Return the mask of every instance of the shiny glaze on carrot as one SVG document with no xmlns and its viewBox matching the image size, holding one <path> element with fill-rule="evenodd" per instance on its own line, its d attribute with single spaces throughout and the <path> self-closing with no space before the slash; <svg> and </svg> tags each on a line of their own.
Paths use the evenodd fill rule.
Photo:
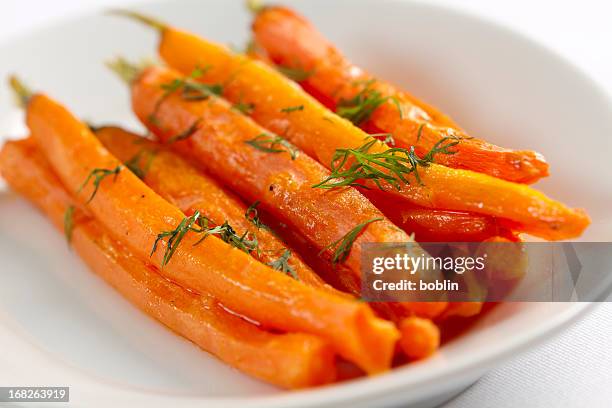
<svg viewBox="0 0 612 408">
<path fill-rule="evenodd" d="M 280 73 L 260 62 L 233 53 L 227 48 L 205 40 L 195 35 L 169 27 L 162 29 L 159 51 L 162 58 L 171 66 L 188 76 L 196 67 L 206 66 L 210 68 L 200 80 L 207 83 L 224 83 L 224 97 L 233 102 L 251 103 L 255 105 L 251 116 L 263 126 L 282 135 L 325 166 L 329 167 L 336 148 L 357 148 L 363 144 L 367 134 L 347 121 L 333 114 L 292 82 L 282 77 Z M 569 239 L 579 236 L 590 223 L 588 215 L 582 210 L 569 208 L 526 186 L 502 180 L 480 173 L 433 164 L 419 170 L 424 185 L 414 180 L 400 191 L 387 188 L 388 200 L 427 208 L 476 213 L 510 221 L 518 230 L 549 240 Z M 304 105 L 303 110 L 289 114 L 281 112 L 282 108 Z M 372 148 L 371 152 L 383 152 L 389 147 L 381 143 Z"/>
<path fill-rule="evenodd" d="M 311 74 L 302 82 L 305 89 L 315 95 L 333 111 L 343 101 L 354 99 L 365 88 L 364 84 L 371 82 L 370 89 L 379 92 L 381 96 L 395 98 L 381 104 L 363 124 L 364 129 L 372 133 L 392 133 L 399 147 L 415 146 L 420 155 L 426 154 L 442 137 L 453 136 L 460 138 L 461 142 L 453 149 L 457 152 L 452 155 L 436 155 L 437 163 L 451 167 L 471 170 L 507 180 L 522 183 L 532 183 L 548 175 L 548 165 L 541 155 L 532 151 L 518 151 L 499 147 L 468 135 L 444 114 L 388 83 L 377 79 L 348 61 L 310 22 L 289 8 L 281 7 L 266 7 L 257 14 L 252 26 L 256 45 L 263 49 L 268 60 L 275 64 L 285 67 L 303 70 Z M 398 110 L 399 103 L 402 115 Z"/>
<path fill-rule="evenodd" d="M 280 387 L 294 389 L 314 386 L 334 381 L 336 373 L 333 349 L 319 337 L 300 333 L 282 334 L 272 334 L 229 312 L 208 294 L 199 294 L 186 290 L 161 276 L 156 268 L 132 255 L 129 250 L 108 235 L 102 226 L 81 207 L 73 215 L 74 224 L 71 245 L 92 270 L 112 286 L 133 304 L 144 312 L 230 365 L 248 374 Z M 65 212 L 70 205 L 77 205 L 64 188 L 32 140 L 26 139 L 14 142 L 7 142 L 0 153 L 0 171 L 11 187 L 39 207 L 50 219 L 58 229 L 63 230 L 63 220 Z"/>
<path fill-rule="evenodd" d="M 278 259 L 288 247 L 270 231 L 264 227 L 258 228 L 245 217 L 247 207 L 233 194 L 225 189 L 211 177 L 200 171 L 182 157 L 172 152 L 162 145 L 116 127 L 103 127 L 95 130 L 96 136 L 112 154 L 125 163 L 138 156 L 140 160 L 138 165 L 146 168 L 143 180 L 154 191 L 186 214 L 194 214 L 196 210 L 213 221 L 215 225 L 220 225 L 227 221 L 240 237 L 247 231 L 256 236 L 259 244 L 259 252 L 251 254 L 261 261 L 268 264 Z M 299 280 L 314 287 L 321 288 L 340 294 L 324 282 L 301 258 L 294 250 L 287 262 L 293 269 Z"/>
<path fill-rule="evenodd" d="M 159 233 L 174 230 L 184 218 L 184 214 L 155 193 L 129 171 L 121 171 L 115 179 L 109 178 L 103 180 L 95 198 L 86 205 L 91 212 L 113 237 L 128 247 L 134 255 L 144 260 L 148 259 L 168 278 L 197 292 L 208 292 L 229 308 L 266 326 L 289 332 L 303 332 L 317 335 L 329 341 L 340 355 L 371 373 L 388 370 L 398 333 L 392 324 L 376 317 L 367 305 L 312 288 L 257 261 L 249 255 L 211 235 L 200 245 L 195 245 L 200 237 L 193 233 L 187 233 L 170 261 L 162 268 L 166 243 L 161 243 L 155 252 L 149 255 Z M 28 102 L 26 119 L 32 135 L 69 192 L 76 192 L 95 168 L 111 169 L 122 164 L 105 149 L 88 128 L 60 105 L 46 96 L 37 93 Z M 90 182 L 76 197 L 83 205 L 94 190 Z"/>
</svg>

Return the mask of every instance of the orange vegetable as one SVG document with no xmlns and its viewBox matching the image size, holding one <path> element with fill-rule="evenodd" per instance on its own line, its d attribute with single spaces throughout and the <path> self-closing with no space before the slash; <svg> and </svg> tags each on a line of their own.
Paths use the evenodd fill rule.
<svg viewBox="0 0 612 408">
<path fill-rule="evenodd" d="M 440 344 L 440 331 L 436 325 L 429 320 L 416 317 L 410 317 L 405 319 L 400 323 L 399 328 L 402 335 L 400 345 L 405 354 L 412 359 L 422 359 L 428 357 L 438 349 Z"/>
<path fill-rule="evenodd" d="M 201 245 L 196 245 L 202 236 L 193 232 L 186 232 L 179 245 L 173 245 L 173 256 L 169 262 L 164 253 L 169 247 L 165 239 L 150 253 L 160 233 L 176 230 L 186 219 L 181 211 L 161 198 L 129 171 L 117 171 L 100 181 L 99 188 L 95 190 L 92 182 L 85 182 L 96 169 L 117 169 L 121 163 L 105 149 L 88 128 L 57 103 L 42 94 L 30 97 L 27 106 L 27 122 L 32 134 L 60 178 L 69 191 L 78 191 L 78 201 L 86 204 L 92 213 L 114 238 L 127 246 L 134 255 L 144 260 L 149 259 L 168 278 L 194 291 L 210 293 L 225 306 L 266 326 L 289 332 L 302 332 L 319 335 L 330 342 L 341 356 L 355 363 L 371 374 L 389 369 L 394 345 L 398 335 L 392 324 L 376 317 L 367 305 L 312 288 L 258 262 L 249 255 L 214 236 L 209 236 Z"/>
<path fill-rule="evenodd" d="M 332 111 L 342 106 L 353 107 L 357 104 L 348 101 L 361 97 L 367 99 L 372 112 L 354 115 L 354 121 L 372 133 L 391 133 L 399 147 L 409 148 L 414 145 L 418 154 L 425 155 L 441 139 L 448 136 L 457 136 L 462 141 L 453 149 L 457 152 L 452 155 L 438 154 L 435 159 L 438 163 L 451 167 L 471 170 L 515 182 L 532 183 L 548 175 L 548 165 L 540 154 L 530 151 L 518 151 L 502 148 L 469 136 L 443 114 L 390 84 L 379 80 L 354 65 L 349 61 L 303 17 L 286 7 L 264 7 L 256 16 L 252 26 L 256 45 L 262 48 L 267 58 L 274 64 L 291 69 L 300 69 L 307 73 L 301 82 L 304 88 L 323 100 Z"/>
<path fill-rule="evenodd" d="M 497 219 L 480 214 L 465 212 L 434 209 L 422 207 L 396 200 L 389 200 L 387 192 L 376 190 L 363 190 L 362 193 L 378 208 L 389 217 L 391 221 L 404 230 L 413 234 L 416 242 L 478 242 L 499 235 L 502 229 Z"/>
<path fill-rule="evenodd" d="M 211 98 L 201 101 L 190 100 L 175 92 L 170 94 L 164 93 L 163 86 L 181 78 L 177 72 L 162 67 L 149 67 L 132 83 L 132 103 L 134 111 L 144 124 L 163 142 L 169 143 L 175 135 L 182 133 L 196 122 L 197 127 L 187 139 L 170 143 L 174 149 L 197 162 L 218 179 L 249 201 L 260 200 L 263 209 L 307 239 L 309 244 L 324 253 L 331 271 L 325 275 L 333 284 L 355 294 L 360 294 L 361 274 L 361 247 L 363 243 L 384 242 L 407 242 L 411 239 L 402 231 L 392 224 L 367 200 L 354 189 L 349 188 L 331 192 L 311 188 L 312 184 L 329 174 L 324 168 L 299 151 L 293 157 L 287 149 L 276 153 L 259 150 L 246 143 L 267 132 L 254 122 L 232 109 L 230 105 L 220 98 Z M 333 263 L 338 252 L 326 246 L 341 239 L 353 229 L 372 220 L 378 221 L 367 224 L 354 241 L 343 262 Z M 404 308 L 404 315 L 414 313 L 412 305 L 400 303 L 398 308 Z"/>
<path fill-rule="evenodd" d="M 87 215 L 83 209 L 79 209 L 74 213 L 71 245 L 91 269 L 116 289 L 138 308 L 225 362 L 250 375 L 284 388 L 300 388 L 333 382 L 336 371 L 333 351 L 329 345 L 317 336 L 299 333 L 285 334 L 272 334 L 228 312 L 208 294 L 195 294 L 162 277 L 157 269 L 132 255 L 129 250 L 108 235 L 99 222 Z M 69 206 L 75 204 L 31 139 L 6 143 L 0 153 L 0 167 L 3 176 L 11 186 L 39 207 L 58 228 L 62 229 L 64 215 Z"/>
<path fill-rule="evenodd" d="M 229 49 L 160 23 L 143 18 L 162 33 L 158 52 L 168 64 L 187 75 L 197 67 L 207 67 L 206 74 L 196 79 L 209 84 L 223 84 L 223 96 L 234 103 L 253 104 L 251 115 L 256 121 L 272 131 L 284 136 L 310 156 L 329 168 L 333 156 L 337 149 L 357 149 L 368 135 L 348 122 L 331 113 L 323 106 L 273 69 L 260 62 L 232 53 Z M 511 228 L 550 240 L 568 239 L 579 236 L 591 221 L 584 211 L 569 208 L 528 187 L 471 171 L 450 168 L 436 164 L 431 164 L 427 167 L 419 168 L 422 185 L 410 177 L 411 184 L 399 191 L 388 187 L 388 199 L 402 205 L 418 205 L 422 207 L 483 214 L 498 218 L 500 222 L 510 220 Z M 389 148 L 382 142 L 369 149 L 371 153 L 384 152 Z M 287 108 L 300 106 L 304 108 L 288 113 L 282 110 Z"/>
<path fill-rule="evenodd" d="M 307 156 L 290 147 L 274 146 L 281 149 L 275 153 L 256 148 L 247 143 L 268 132 L 248 118 L 231 109 L 230 105 L 218 97 L 202 101 L 185 100 L 178 92 L 165 96 L 162 86 L 182 77 L 175 71 L 160 67 L 153 67 L 145 70 L 132 85 L 132 102 L 135 113 L 148 128 L 166 144 L 173 137 L 198 122 L 197 128 L 188 139 L 171 143 L 172 148 L 200 164 L 212 175 L 248 201 L 260 200 L 262 209 L 300 233 L 316 248 L 320 250 L 341 238 L 357 225 L 373 219 L 381 219 L 368 225 L 356 240 L 346 260 L 337 267 L 350 268 L 352 282 L 349 287 L 358 288 L 360 280 L 361 243 L 369 242 L 408 242 L 409 237 L 388 221 L 373 205 L 354 189 L 350 188 L 332 193 L 310 187 L 328 173 L 323 167 Z M 333 261 L 334 252 L 331 248 L 326 250 L 324 255 L 329 263 Z M 154 113 L 156 118 L 154 122 L 149 119 Z M 264 148 L 271 146 L 265 143 Z"/>
<path fill-rule="evenodd" d="M 221 187 L 214 179 L 197 169 L 180 156 L 166 149 L 163 145 L 150 141 L 117 127 L 103 127 L 95 130 L 96 136 L 111 153 L 124 163 L 131 161 L 138 171 L 142 172 L 141 179 L 154 191 L 187 215 L 191 215 L 198 211 L 213 221 L 215 225 L 220 225 L 227 221 L 240 237 L 246 232 L 256 235 L 259 245 L 259 253 L 252 253 L 259 261 L 269 264 L 276 262 L 289 250 L 285 244 L 263 225 L 260 229 L 247 218 L 247 207 L 235 196 Z M 290 251 L 287 264 L 291 271 L 283 271 L 291 276 L 295 275 L 301 281 L 311 286 L 328 290 L 340 295 L 324 282 L 294 251 Z M 248 216 L 258 215 L 255 213 Z"/>
</svg>

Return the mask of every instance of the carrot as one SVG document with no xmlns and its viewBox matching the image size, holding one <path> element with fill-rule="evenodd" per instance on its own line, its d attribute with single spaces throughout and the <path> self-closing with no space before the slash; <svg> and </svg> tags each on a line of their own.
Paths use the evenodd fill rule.
<svg viewBox="0 0 612 408">
<path fill-rule="evenodd" d="M 132 103 L 134 111 L 141 120 L 162 142 L 167 143 L 194 123 L 198 123 L 198 127 L 187 139 L 170 144 L 172 148 L 197 162 L 211 174 L 248 201 L 260 200 L 262 208 L 276 218 L 291 226 L 309 240 L 311 244 L 320 250 L 342 237 L 357 225 L 372 220 L 355 241 L 342 266 L 351 269 L 354 282 L 351 286 L 357 287 L 360 279 L 360 245 L 366 242 L 401 242 L 409 240 L 408 236 L 396 228 L 360 194 L 351 188 L 331 193 L 311 188 L 312 184 L 329 173 L 323 167 L 291 146 L 264 142 L 260 148 L 251 145 L 263 134 L 268 140 L 276 137 L 246 117 L 231 109 L 231 105 L 218 98 L 201 101 L 189 101 L 178 93 L 165 94 L 162 86 L 182 78 L 176 71 L 160 67 L 152 67 L 147 69 L 132 83 Z M 326 259 L 332 264 L 335 253 L 332 248 L 325 250 Z M 345 208 L 352 208 L 348 215 Z M 155 114 L 155 121 L 149 120 Z"/>
<path fill-rule="evenodd" d="M 103 127 L 95 129 L 95 135 L 112 154 L 124 163 L 131 163 L 131 167 L 150 188 L 186 214 L 191 215 L 197 211 L 212 220 L 215 225 L 221 225 L 227 220 L 239 236 L 248 233 L 256 236 L 259 244 L 258 251 L 252 254 L 262 262 L 273 265 L 280 270 L 311 286 L 341 294 L 328 285 L 308 266 L 304 262 L 298 254 L 291 250 L 265 226 L 261 224 L 256 208 L 248 208 L 235 196 L 221 187 L 214 179 L 198 170 L 180 156 L 168 150 L 163 146 L 116 127 Z"/>
<path fill-rule="evenodd" d="M 387 200 L 387 193 L 379 190 L 363 190 L 362 193 L 393 222 L 401 228 L 414 234 L 416 242 L 478 242 L 499 235 L 502 230 L 498 220 L 492 217 L 474 213 L 434 209 L 417 206 L 410 203 Z"/>
<path fill-rule="evenodd" d="M 256 15 L 252 27 L 256 46 L 263 48 L 266 56 L 273 63 L 285 69 L 302 70 L 307 73 L 301 82 L 304 88 L 318 96 L 323 96 L 329 108 L 345 115 L 371 133 L 391 133 L 399 147 L 408 148 L 413 145 L 420 155 L 426 154 L 441 138 L 453 136 L 462 140 L 454 147 L 455 155 L 437 155 L 437 162 L 450 167 L 471 170 L 515 182 L 532 183 L 548 175 L 548 165 L 542 156 L 532 151 L 518 151 L 502 148 L 469 136 L 444 115 L 405 92 L 386 82 L 378 80 L 349 61 L 303 17 L 286 7 L 264 7 Z"/>
<path fill-rule="evenodd" d="M 388 242 L 409 242 L 410 237 L 391 223 L 367 200 L 352 188 L 331 192 L 311 188 L 312 184 L 329 173 L 312 159 L 287 145 L 277 152 L 263 151 L 248 144 L 262 135 L 271 138 L 275 137 L 251 120 L 232 109 L 224 100 L 217 98 L 195 101 L 180 93 L 164 93 L 164 84 L 174 83 L 182 77 L 177 72 L 166 68 L 151 67 L 144 70 L 132 83 L 132 104 L 137 117 L 163 142 L 170 143 L 172 148 L 202 165 L 207 171 L 249 201 L 260 200 L 263 209 L 277 219 L 288 225 L 302 236 L 326 258 L 328 267 L 325 277 L 337 286 L 356 295 L 360 294 L 361 278 L 361 246 L 365 243 Z M 175 135 L 183 133 L 195 123 L 199 124 L 187 139 L 173 142 Z M 397 308 L 404 308 L 404 315 L 414 313 L 413 305 L 401 302 Z M 352 241 L 345 241 L 350 234 L 355 234 Z"/>
<path fill-rule="evenodd" d="M 79 209 L 74 214 L 71 245 L 92 270 L 141 310 L 228 364 L 252 376 L 284 388 L 303 388 L 331 382 L 335 379 L 336 368 L 332 348 L 317 336 L 297 333 L 287 334 L 272 334 L 228 312 L 208 294 L 195 294 L 162 277 L 157 269 L 135 257 L 121 244 L 109 236 L 100 223 Z M 15 142 L 7 142 L 0 153 L 0 168 L 4 177 L 13 188 L 39 207 L 59 229 L 63 228 L 63 219 L 67 209 L 76 204 L 63 187 L 31 138 Z"/>
<path fill-rule="evenodd" d="M 223 96 L 235 104 L 248 105 L 250 114 L 256 121 L 270 130 L 283 135 L 307 154 L 330 168 L 336 149 L 356 149 L 364 144 L 367 134 L 347 121 L 331 113 L 323 106 L 273 69 L 260 62 L 233 53 L 227 48 L 137 14 L 124 12 L 153 26 L 161 33 L 159 52 L 164 61 L 185 75 L 192 73 L 196 67 L 206 67 L 206 73 L 196 79 L 209 84 L 223 84 Z M 421 183 L 414 180 L 399 191 L 390 188 L 387 192 L 389 200 L 404 205 L 418 205 L 424 207 L 489 215 L 511 223 L 513 229 L 551 240 L 567 239 L 579 236 L 591 221 L 584 211 L 569 208 L 526 186 L 498 179 L 487 175 L 465 170 L 450 168 L 433 163 L 419 169 Z M 369 152 L 373 154 L 387 151 L 388 147 L 382 142 L 371 147 Z M 289 112 L 287 108 L 303 108 Z M 369 187 L 376 188 L 375 184 L 369 183 Z"/>
<path fill-rule="evenodd" d="M 95 220 L 87 219 L 75 223 L 72 244 L 95 271 L 145 311 L 226 361 L 256 376 L 286 387 L 298 387 L 316 384 L 321 379 L 332 380 L 334 369 L 329 348 L 317 337 L 309 335 L 271 335 L 226 312 L 209 296 L 199 296 L 185 290 L 154 273 L 151 267 L 129 255 L 124 248 L 107 236 Z M 28 140 L 6 146 L 2 159 L 3 174 L 13 186 L 41 207 L 59 227 L 65 210 L 70 202 L 67 193 L 59 188 L 59 181 L 52 176 L 44 160 Z M 279 376 L 278 370 L 285 369 L 289 376 Z"/>
<path fill-rule="evenodd" d="M 416 317 L 410 317 L 403 320 L 399 327 L 402 336 L 400 341 L 400 345 L 405 354 L 412 359 L 422 359 L 428 357 L 438 349 L 440 344 L 440 331 L 436 325 L 429 320 Z"/>
<path fill-rule="evenodd" d="M 80 204 L 86 204 L 92 213 L 114 238 L 123 243 L 137 257 L 150 260 L 168 278 L 197 292 L 209 292 L 225 306 L 268 327 L 291 332 L 303 332 L 318 335 L 329 341 L 340 355 L 356 364 L 370 374 L 388 369 L 398 334 L 392 324 L 376 317 L 367 305 L 312 288 L 255 260 L 248 254 L 214 236 L 210 236 L 198 246 L 202 234 L 187 230 L 188 220 L 195 227 L 195 218 L 186 218 L 181 211 L 158 196 L 131 172 L 121 170 L 121 163 L 105 149 L 87 127 L 60 105 L 43 94 L 24 97 L 27 107 L 27 124 L 35 140 L 68 190 L 77 192 Z M 178 244 L 175 235 L 170 248 L 165 239 L 171 231 L 182 234 Z"/>
</svg>

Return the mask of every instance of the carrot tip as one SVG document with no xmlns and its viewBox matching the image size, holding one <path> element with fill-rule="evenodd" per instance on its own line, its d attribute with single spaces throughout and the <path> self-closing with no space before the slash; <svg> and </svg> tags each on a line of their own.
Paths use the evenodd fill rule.
<svg viewBox="0 0 612 408">
<path fill-rule="evenodd" d="M 168 28 L 167 24 L 166 24 L 161 21 L 149 16 L 134 11 L 122 9 L 112 9 L 107 12 L 107 14 L 121 16 L 130 18 L 130 19 L 138 21 L 161 32 Z"/>
<path fill-rule="evenodd" d="M 139 76 L 142 71 L 148 64 L 141 64 L 139 65 L 130 63 L 124 57 L 118 57 L 113 60 L 107 62 L 106 65 L 109 68 L 121 78 L 125 83 L 130 84 Z"/>
<path fill-rule="evenodd" d="M 9 84 L 13 91 L 16 98 L 17 102 L 20 107 L 25 107 L 33 95 L 33 92 L 15 75 L 10 75 L 8 79 Z"/>
<path fill-rule="evenodd" d="M 264 10 L 266 6 L 264 5 L 262 0 L 246 0 L 246 6 L 249 11 L 254 14 L 257 14 Z"/>
</svg>

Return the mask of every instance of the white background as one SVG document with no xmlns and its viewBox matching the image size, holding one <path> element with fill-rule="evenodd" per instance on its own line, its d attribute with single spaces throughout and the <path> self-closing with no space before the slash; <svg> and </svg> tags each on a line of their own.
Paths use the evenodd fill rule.
<svg viewBox="0 0 612 408">
<path fill-rule="evenodd" d="M 559 336 L 495 369 L 464 393 L 447 404 L 445 408 L 489 407 L 493 408 L 520 407 L 612 407 L 612 303 L 598 306 L 584 319 Z M 612 2 L 604 0 L 558 1 L 517 0 L 511 1 L 473 0 L 434 0 L 436 2 L 484 16 L 524 33 L 557 52 L 585 71 L 612 95 Z M 126 1 L 112 0 L 17 0 L 1 0 L 0 5 L 0 42 L 38 25 L 51 23 L 55 20 L 110 5 L 125 5 Z"/>
</svg>

